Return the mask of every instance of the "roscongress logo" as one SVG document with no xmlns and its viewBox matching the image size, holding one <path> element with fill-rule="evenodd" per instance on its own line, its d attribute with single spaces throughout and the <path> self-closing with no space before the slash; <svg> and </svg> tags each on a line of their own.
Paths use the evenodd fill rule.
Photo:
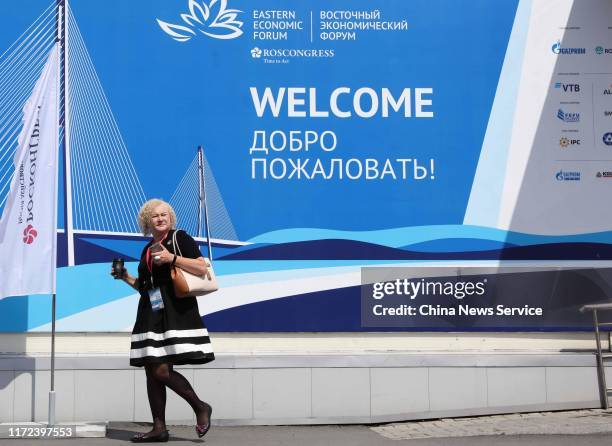
<svg viewBox="0 0 612 446">
<path fill-rule="evenodd" d="M 227 9 L 227 0 L 211 0 L 208 4 L 204 1 L 200 2 L 196 0 L 188 0 L 189 14 L 183 13 L 180 15 L 185 25 L 172 24 L 156 18 L 157 22 L 163 31 L 175 40 L 179 42 L 185 42 L 200 34 L 217 39 L 231 39 L 239 37 L 243 34 L 242 28 L 243 22 L 236 19 L 243 11 L 235 9 Z"/>
<path fill-rule="evenodd" d="M 586 48 L 566 48 L 562 46 L 560 41 L 559 40 L 553 44 L 551 48 L 551 49 L 554 54 L 563 55 L 582 55 L 586 54 Z"/>
<path fill-rule="evenodd" d="M 597 46 L 595 49 L 595 53 L 598 55 L 608 54 L 612 54 L 612 48 L 605 48 L 602 46 Z"/>
<path fill-rule="evenodd" d="M 603 135 L 602 139 L 605 145 L 612 146 L 612 132 L 608 132 Z"/>
<path fill-rule="evenodd" d="M 569 123 L 575 123 L 580 122 L 580 114 L 578 113 L 569 113 L 560 108 L 557 113 L 557 117 L 564 122 Z"/>
<path fill-rule="evenodd" d="M 38 235 L 38 233 L 31 224 L 28 224 L 26 228 L 24 229 L 23 234 L 23 242 L 28 245 L 33 243 L 35 239 Z"/>
<path fill-rule="evenodd" d="M 555 177 L 557 181 L 580 181 L 581 177 L 581 173 L 578 171 L 568 171 L 560 170 L 560 171 L 556 173 Z"/>
<path fill-rule="evenodd" d="M 280 59 L 287 58 L 285 59 L 296 58 L 331 58 L 335 57 L 335 49 L 304 49 L 294 48 L 290 49 L 286 48 L 268 48 L 260 49 L 256 47 L 251 50 L 251 54 L 253 58 L 270 58 L 268 59 L 276 58 Z"/>
</svg>

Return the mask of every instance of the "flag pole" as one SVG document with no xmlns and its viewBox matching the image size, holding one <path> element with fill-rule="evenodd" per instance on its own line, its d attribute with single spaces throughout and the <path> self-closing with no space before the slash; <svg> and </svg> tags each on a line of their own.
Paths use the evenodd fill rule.
<svg viewBox="0 0 612 446">
<path fill-rule="evenodd" d="M 69 43 L 69 38 L 67 20 L 67 12 L 69 5 L 69 0 L 57 0 L 60 7 L 61 15 L 61 43 L 62 67 L 60 71 L 61 101 L 63 116 L 61 124 L 63 129 L 62 138 L 64 169 L 63 183 L 64 189 L 64 230 L 67 243 L 67 266 L 75 266 L 72 196 L 71 165 L 71 145 L 69 128 L 70 120 L 70 110 L 68 106 L 69 96 L 69 72 L 68 68 L 69 62 L 68 51 Z"/>
<path fill-rule="evenodd" d="M 52 298 L 52 325 L 51 358 L 51 385 L 49 393 L 49 420 L 48 425 L 53 426 L 56 424 L 56 396 L 54 383 L 55 367 L 55 330 L 56 308 L 56 293 L 53 293 Z"/>
<path fill-rule="evenodd" d="M 58 110 L 58 128 L 63 127 L 62 138 L 62 145 L 64 152 L 64 189 L 67 195 L 66 184 L 70 182 L 66 180 L 66 172 L 69 172 L 69 161 L 67 158 L 68 153 L 66 149 L 66 108 L 66 84 L 65 80 L 66 68 L 66 53 L 65 49 L 66 41 L 66 4 L 67 0 L 57 0 L 56 41 L 58 54 L 59 88 L 56 103 L 56 110 Z M 57 296 L 56 292 L 57 272 L 57 238 L 54 244 L 54 253 L 53 257 L 55 264 L 53 270 L 52 316 L 50 372 L 50 389 L 49 393 L 48 422 L 50 426 L 56 425 L 56 403 L 55 380 L 55 357 L 56 311 Z M 56 147 L 55 153 L 56 161 L 55 189 L 54 206 L 55 218 L 52 220 L 56 223 L 54 229 L 56 239 L 57 237 L 58 190 L 59 172 L 59 147 Z M 69 265 L 70 263 L 70 242 L 71 230 L 69 234 L 65 209 L 64 214 L 64 223 L 65 233 L 68 239 Z M 63 113 L 59 114 L 60 104 L 63 108 Z"/>
<path fill-rule="evenodd" d="M 197 229 L 197 236 L 202 238 L 202 214 L 203 208 L 202 204 L 203 194 L 203 172 L 202 147 L 198 146 L 197 150 L 198 164 L 198 206 Z"/>
<path fill-rule="evenodd" d="M 52 426 L 56 424 L 56 420 L 55 407 L 56 407 L 54 374 L 55 368 L 55 318 L 56 296 L 57 256 L 57 248 L 52 259 L 55 263 L 53 270 L 53 282 L 52 305 L 52 323 L 51 346 L 50 382 L 48 414 L 48 424 Z M 62 36 L 61 38 L 63 7 L 60 0 L 56 2 L 57 7 L 56 28 L 56 45 L 61 45 Z M 53 219 L 55 226 L 55 235 L 56 239 L 54 245 L 57 245 L 57 217 Z M 57 216 L 57 193 L 56 193 L 54 209 Z M 61 61 L 58 59 L 58 70 L 61 78 Z M 61 122 L 58 122 L 58 129 L 61 125 Z M 56 172 L 58 168 L 56 162 Z M 57 183 L 54 187 L 58 188 Z M 59 109 L 59 103 L 56 108 Z M 56 173 L 56 182 L 58 178 Z M 57 152 L 56 157 L 57 160 Z"/>
</svg>

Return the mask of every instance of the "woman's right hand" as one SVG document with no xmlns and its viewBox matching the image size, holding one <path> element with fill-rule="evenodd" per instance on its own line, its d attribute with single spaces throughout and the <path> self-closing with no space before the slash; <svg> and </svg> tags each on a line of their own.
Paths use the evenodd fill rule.
<svg viewBox="0 0 612 446">
<path fill-rule="evenodd" d="M 120 279 L 136 290 L 138 290 L 138 278 L 134 277 L 130 275 L 125 267 L 122 270 L 122 272 L 121 277 L 118 277 L 115 273 L 113 269 L 112 268 L 110 273 L 112 277 Z"/>
<path fill-rule="evenodd" d="M 120 275 L 118 274 L 116 274 L 116 272 L 114 268 L 111 268 L 110 274 L 113 278 L 118 279 L 125 280 L 129 275 L 127 269 L 124 267 L 123 267 Z"/>
</svg>

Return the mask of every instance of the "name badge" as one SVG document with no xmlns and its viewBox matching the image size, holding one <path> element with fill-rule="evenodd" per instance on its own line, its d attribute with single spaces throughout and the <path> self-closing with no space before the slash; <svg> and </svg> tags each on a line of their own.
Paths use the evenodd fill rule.
<svg viewBox="0 0 612 446">
<path fill-rule="evenodd" d="M 164 308 L 164 305 L 160 289 L 159 287 L 149 290 L 148 292 L 151 305 L 153 311 L 158 311 Z"/>
</svg>

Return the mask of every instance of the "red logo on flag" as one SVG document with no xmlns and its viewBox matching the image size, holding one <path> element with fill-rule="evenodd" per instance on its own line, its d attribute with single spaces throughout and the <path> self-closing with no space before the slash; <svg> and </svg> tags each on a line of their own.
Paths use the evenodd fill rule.
<svg viewBox="0 0 612 446">
<path fill-rule="evenodd" d="M 32 244 L 37 236 L 38 234 L 31 224 L 24 229 L 23 233 L 24 237 L 23 238 L 23 242 L 27 244 Z"/>
</svg>

